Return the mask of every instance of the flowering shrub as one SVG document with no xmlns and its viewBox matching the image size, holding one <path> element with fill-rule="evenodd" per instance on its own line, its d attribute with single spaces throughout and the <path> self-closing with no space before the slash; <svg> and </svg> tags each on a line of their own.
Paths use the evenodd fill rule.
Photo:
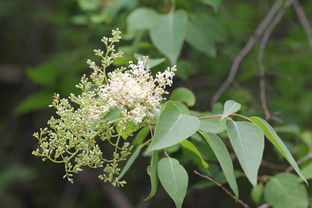
<svg viewBox="0 0 312 208">
<path fill-rule="evenodd" d="M 176 67 L 168 68 L 163 72 L 158 72 L 154 78 L 148 67 L 147 58 L 139 60 L 136 64 L 131 61 L 127 67 L 122 67 L 111 70 L 111 66 L 115 59 L 122 56 L 122 52 L 116 52 L 115 45 L 121 38 L 119 30 L 113 30 L 111 38 L 104 37 L 102 41 L 105 45 L 107 51 L 95 50 L 95 55 L 101 58 L 100 66 L 90 60 L 86 61 L 93 71 L 90 76 L 83 75 L 77 87 L 82 90 L 80 95 L 71 94 L 67 99 L 56 94 L 50 107 L 56 108 L 57 117 L 52 117 L 48 122 L 48 128 L 41 129 L 33 135 L 38 139 L 39 146 L 33 153 L 34 155 L 53 162 L 63 164 L 65 168 L 65 173 L 64 177 L 73 183 L 73 174 L 83 170 L 83 167 L 102 168 L 104 172 L 98 177 L 105 182 L 109 182 L 116 186 L 122 186 L 126 183 L 122 178 L 145 146 L 149 145 L 145 154 L 151 156 L 151 163 L 147 169 L 151 182 L 151 192 L 147 199 L 149 199 L 155 195 L 158 184 L 158 179 L 175 203 L 176 207 L 181 207 L 187 191 L 188 181 L 188 176 L 186 171 L 179 161 L 170 156 L 170 148 L 175 146 L 182 149 L 189 154 L 189 158 L 203 173 L 207 173 L 209 165 L 202 151 L 195 145 L 195 141 L 210 148 L 218 160 L 225 177 L 235 196 L 239 196 L 232 160 L 226 146 L 218 134 L 226 135 L 246 176 L 253 186 L 257 186 L 258 171 L 262 158 L 264 147 L 264 135 L 273 144 L 281 155 L 286 159 L 301 178 L 305 180 L 294 159 L 280 138 L 266 121 L 258 117 L 248 117 L 235 113 L 241 109 L 240 103 L 230 100 L 225 103 L 222 109 L 212 113 L 189 112 L 188 106 L 192 106 L 195 102 L 193 94 L 185 88 L 180 88 L 174 91 L 167 102 L 162 105 L 165 100 L 164 95 L 168 93 L 165 88 L 172 85 Z M 138 130 L 140 131 L 136 140 L 136 150 L 132 153 L 133 145 L 125 139 Z M 108 145 L 112 146 L 113 151 L 110 155 L 102 149 Z M 122 170 L 119 164 L 126 160 L 126 164 Z M 145 140 L 150 131 L 151 139 Z"/>
</svg>

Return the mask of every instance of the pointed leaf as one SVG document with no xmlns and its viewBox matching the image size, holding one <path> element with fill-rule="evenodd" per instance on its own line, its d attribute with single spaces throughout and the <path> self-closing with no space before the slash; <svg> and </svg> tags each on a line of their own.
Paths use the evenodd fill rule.
<svg viewBox="0 0 312 208">
<path fill-rule="evenodd" d="M 168 58 L 172 64 L 175 64 L 180 53 L 184 40 L 186 32 L 187 18 L 187 13 L 182 10 L 178 10 L 178 11 L 164 15 L 161 15 L 156 21 L 153 28 L 151 28 L 150 33 L 151 40 L 158 50 Z"/>
<path fill-rule="evenodd" d="M 183 203 L 183 201 L 186 195 L 188 183 L 188 175 L 185 169 L 179 163 L 176 159 L 172 158 L 164 158 L 159 161 L 158 168 L 158 176 L 161 183 L 165 190 L 173 200 L 176 206 L 176 208 L 181 208 Z"/>
<path fill-rule="evenodd" d="M 120 173 L 118 177 L 119 180 L 122 179 L 122 178 L 125 174 L 131 167 L 139 155 L 143 146 L 144 145 L 140 145 L 140 147 L 139 145 L 128 160 L 124 167 Z"/>
<path fill-rule="evenodd" d="M 158 153 L 156 150 L 155 152 L 153 152 L 151 160 L 151 163 L 147 168 L 148 175 L 150 176 L 151 188 L 150 194 L 143 200 L 148 200 L 152 198 L 156 193 L 157 192 L 158 184 L 157 169 L 159 160 Z"/>
<path fill-rule="evenodd" d="M 224 107 L 223 114 L 221 118 L 221 120 L 236 112 L 240 110 L 241 106 L 242 105 L 232 100 L 229 100 L 225 102 Z"/>
<path fill-rule="evenodd" d="M 171 93 L 170 100 L 177 101 L 184 103 L 190 107 L 194 105 L 196 101 L 196 98 L 193 92 L 190 90 L 186 88 L 180 87 L 181 88 L 177 88 Z"/>
<path fill-rule="evenodd" d="M 172 101 L 168 101 L 165 105 L 160 115 L 157 123 L 155 129 L 155 133 L 151 143 L 147 151 L 148 152 L 163 149 L 174 145 L 189 137 L 195 133 L 199 129 L 200 125 L 199 119 L 194 116 L 181 114 L 178 110 L 176 106 Z"/>
<path fill-rule="evenodd" d="M 305 178 L 299 168 L 296 162 L 289 151 L 286 146 L 283 142 L 281 138 L 279 137 L 275 131 L 270 125 L 270 124 L 263 119 L 258 117 L 251 117 L 248 119 L 261 128 L 264 133 L 266 137 L 275 147 L 278 151 L 288 162 L 294 169 L 301 178 L 307 183 L 306 179 Z"/>
<path fill-rule="evenodd" d="M 225 177 L 229 184 L 229 185 L 234 193 L 238 198 L 239 194 L 239 193 L 234 173 L 234 170 L 231 158 L 229 153 L 225 145 L 221 139 L 216 135 L 214 134 L 201 132 L 202 135 L 211 148 L 215 154 L 220 164 Z"/>
<path fill-rule="evenodd" d="M 298 179 L 295 175 L 288 173 L 281 173 L 271 178 L 265 187 L 264 194 L 265 200 L 275 208 L 308 208 L 308 197 L 306 189 L 304 185 L 300 183 Z"/>
<path fill-rule="evenodd" d="M 154 24 L 159 16 L 157 12 L 155 10 L 147 8 L 138 8 L 132 12 L 127 18 L 127 20 L 128 32 L 131 33 L 137 30 L 146 30 L 152 28 Z"/>
<path fill-rule="evenodd" d="M 191 142 L 187 140 L 183 140 L 180 144 L 185 152 L 187 153 L 194 162 L 195 164 L 200 166 L 205 169 L 207 169 L 209 165 L 208 164 L 203 158 L 201 154 L 195 145 L 191 143 Z"/>
<path fill-rule="evenodd" d="M 252 123 L 241 121 L 236 122 L 231 120 L 227 120 L 226 124 L 227 130 L 228 135 L 232 146 L 239 161 L 241 166 L 245 173 L 247 177 L 253 186 L 257 186 L 257 179 L 259 167 L 261 162 L 264 148 L 264 137 L 263 133 L 260 128 Z"/>
</svg>

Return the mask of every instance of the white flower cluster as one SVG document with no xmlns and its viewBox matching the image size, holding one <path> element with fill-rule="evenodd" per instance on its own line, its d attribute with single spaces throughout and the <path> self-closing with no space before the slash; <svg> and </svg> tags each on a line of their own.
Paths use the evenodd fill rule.
<svg viewBox="0 0 312 208">
<path fill-rule="evenodd" d="M 152 75 L 150 71 L 146 66 L 146 57 L 145 60 L 139 60 L 136 65 L 130 61 L 128 70 L 118 69 L 109 73 L 108 74 L 108 84 L 103 85 L 100 89 L 99 97 L 103 103 L 102 110 L 107 111 L 113 108 L 118 108 L 122 113 L 123 117 L 122 124 L 130 121 L 140 125 L 145 119 L 152 118 L 154 115 L 155 111 L 159 110 L 161 101 L 164 100 L 163 95 L 167 93 L 165 89 L 166 86 L 171 86 L 173 76 L 175 75 L 176 67 L 168 68 L 163 72 L 158 72 L 155 79 Z"/>
</svg>

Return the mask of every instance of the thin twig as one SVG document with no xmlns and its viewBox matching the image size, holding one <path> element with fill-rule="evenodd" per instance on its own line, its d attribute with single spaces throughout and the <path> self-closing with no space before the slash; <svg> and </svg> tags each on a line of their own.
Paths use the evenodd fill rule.
<svg viewBox="0 0 312 208">
<path fill-rule="evenodd" d="M 258 207 L 259 208 L 268 208 L 272 207 L 268 204 L 263 204 Z"/>
<path fill-rule="evenodd" d="M 272 21 L 266 29 L 260 41 L 259 51 L 258 55 L 257 60 L 259 66 L 260 84 L 260 93 L 261 105 L 265 115 L 265 119 L 269 121 L 271 119 L 280 122 L 282 121 L 278 118 L 272 115 L 268 107 L 266 96 L 266 78 L 265 80 L 266 69 L 264 65 L 264 53 L 267 46 L 269 40 L 273 31 L 279 23 L 284 15 L 285 11 L 290 5 L 291 1 L 286 1 L 286 2 L 282 9 L 281 7 L 278 12 Z"/>
<path fill-rule="evenodd" d="M 217 102 L 220 97 L 228 88 L 234 80 L 235 77 L 237 73 L 239 67 L 244 58 L 246 57 L 253 48 L 259 38 L 275 16 L 281 6 L 282 6 L 283 0 L 276 0 L 270 10 L 260 24 L 259 24 L 254 33 L 250 38 L 246 44 L 236 57 L 235 57 L 233 62 L 229 73 L 226 79 L 214 95 L 212 99 L 211 104 L 212 105 Z"/>
<path fill-rule="evenodd" d="M 312 160 L 312 152 L 309 153 L 305 156 L 298 160 L 297 163 L 299 165 L 305 162 L 306 161 L 310 160 L 311 158 Z M 287 172 L 291 172 L 293 169 L 290 165 L 285 171 Z"/>
<path fill-rule="evenodd" d="M 208 180 L 214 183 L 220 188 L 236 202 L 240 204 L 242 207 L 246 208 L 250 208 L 250 206 L 246 203 L 238 198 L 234 195 L 227 189 L 221 184 L 216 181 L 210 177 L 206 175 L 203 175 L 198 172 L 195 169 L 194 173 L 199 176 Z"/>
<path fill-rule="evenodd" d="M 312 31 L 311 24 L 310 24 L 302 6 L 300 5 L 299 0 L 291 0 L 291 2 L 293 6 L 302 25 L 307 35 L 308 40 L 311 48 L 312 48 Z"/>
</svg>

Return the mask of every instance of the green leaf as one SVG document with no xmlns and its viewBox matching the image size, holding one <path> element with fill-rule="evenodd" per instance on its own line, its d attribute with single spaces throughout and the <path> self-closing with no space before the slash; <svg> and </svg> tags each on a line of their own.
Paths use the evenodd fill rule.
<svg viewBox="0 0 312 208">
<path fill-rule="evenodd" d="M 176 208 L 181 208 L 183 203 L 183 201 L 186 195 L 188 183 L 188 175 L 185 169 L 179 163 L 176 159 L 172 158 L 164 158 L 159 161 L 158 168 L 158 176 L 161 183 L 165 190 L 173 200 L 176 206 Z"/>
<path fill-rule="evenodd" d="M 244 172 L 249 180 L 253 186 L 257 186 L 257 179 L 259 167 L 261 162 L 264 148 L 264 137 L 263 133 L 259 127 L 249 122 L 241 121 L 236 122 L 231 120 L 227 120 L 226 125 L 227 131 L 231 144 Z"/>
<path fill-rule="evenodd" d="M 232 162 L 231 157 L 224 143 L 223 142 L 217 135 L 209 133 L 200 132 L 213 151 L 217 158 L 220 164 L 225 177 L 229 184 L 229 185 L 234 193 L 238 198 L 239 194 L 239 193 L 234 173 L 234 170 Z"/>
<path fill-rule="evenodd" d="M 219 10 L 218 9 L 221 3 L 221 0 L 198 0 L 201 2 L 205 4 L 209 5 L 213 8 L 215 12 Z"/>
<path fill-rule="evenodd" d="M 51 87 L 57 84 L 57 79 L 60 72 L 59 67 L 59 65 L 54 62 L 56 61 L 50 61 L 33 68 L 31 68 L 27 69 L 27 76 L 34 82 L 43 86 L 46 86 Z"/>
<path fill-rule="evenodd" d="M 205 131 L 203 132 L 208 132 L 216 134 L 222 133 L 226 129 L 225 120 L 220 120 L 220 118 L 211 118 L 209 119 L 201 119 L 200 122 L 200 130 Z"/>
<path fill-rule="evenodd" d="M 261 201 L 263 194 L 264 188 L 263 183 L 259 183 L 257 186 L 253 187 L 252 191 L 251 192 L 251 197 L 253 201 L 255 204 L 259 204 Z"/>
<path fill-rule="evenodd" d="M 158 153 L 156 150 L 155 152 L 153 152 L 151 159 L 151 163 L 147 168 L 147 172 L 150 178 L 151 185 L 151 189 L 150 194 L 143 200 L 148 200 L 155 196 L 156 192 L 157 192 L 158 184 L 157 169 L 159 160 Z"/>
<path fill-rule="evenodd" d="M 28 167 L 19 165 L 10 165 L 12 166 L 4 167 L 5 168 L 0 171 L 0 185 L 2 188 L 6 188 L 4 187 L 11 184 L 11 183 L 15 183 L 19 181 L 24 181 L 32 179 L 35 175 L 35 174 L 34 170 Z"/>
<path fill-rule="evenodd" d="M 255 124 L 261 128 L 264 133 L 264 134 L 269 141 L 273 144 L 278 151 L 288 162 L 294 169 L 301 178 L 307 183 L 306 179 L 305 178 L 301 172 L 296 162 L 289 151 L 286 146 L 283 142 L 281 138 L 279 137 L 275 131 L 270 125 L 270 124 L 263 119 L 258 117 L 249 117 L 250 121 L 251 121 Z"/>
<path fill-rule="evenodd" d="M 122 116 L 122 114 L 120 110 L 116 108 L 112 109 L 106 114 L 104 118 L 108 121 L 110 122 L 114 121 L 118 119 Z"/>
<path fill-rule="evenodd" d="M 131 137 L 133 133 L 139 129 L 139 126 L 136 124 L 132 122 L 127 122 L 125 128 L 123 129 L 122 130 L 120 126 L 116 126 L 116 129 L 119 134 L 121 134 L 122 138 L 127 139 L 130 135 Z"/>
<path fill-rule="evenodd" d="M 302 173 L 306 179 L 307 180 L 312 179 L 312 162 L 310 163 L 302 169 Z"/>
<path fill-rule="evenodd" d="M 185 104 L 180 102 L 174 101 L 175 104 L 177 108 L 181 114 L 187 114 L 187 115 L 191 114 L 189 109 L 188 108 Z"/>
<path fill-rule="evenodd" d="M 223 114 L 221 118 L 221 120 L 236 112 L 240 110 L 241 106 L 242 105 L 232 100 L 229 100 L 225 102 L 224 107 Z"/>
<path fill-rule="evenodd" d="M 190 107 L 194 105 L 196 101 L 196 98 L 193 92 L 190 90 L 186 88 L 180 87 L 181 88 L 177 88 L 171 93 L 170 100 L 177 101 L 184 103 Z"/>
<path fill-rule="evenodd" d="M 127 29 L 129 33 L 132 33 L 137 30 L 146 30 L 151 29 L 159 17 L 158 13 L 155 10 L 147 8 L 138 8 L 132 12 L 127 18 Z"/>
<path fill-rule="evenodd" d="M 166 59 L 163 58 L 153 59 L 148 58 L 147 63 L 146 61 L 146 66 L 149 70 L 150 69 L 164 62 Z M 143 59 L 143 55 L 141 54 L 139 54 L 135 53 L 134 56 L 137 59 Z"/>
<path fill-rule="evenodd" d="M 178 10 L 178 11 L 164 15 L 162 15 L 159 17 L 150 31 L 150 36 L 153 43 L 159 51 L 163 54 L 169 59 L 172 64 L 175 64 L 182 48 L 182 47 L 186 33 L 187 17 L 187 13 L 182 10 Z"/>
<path fill-rule="evenodd" d="M 191 142 L 187 140 L 183 140 L 180 144 L 185 152 L 189 155 L 189 157 L 193 160 L 196 165 L 200 166 L 205 169 L 207 169 L 209 167 L 208 163 L 204 160 L 201 154 L 195 145 L 191 143 Z"/>
<path fill-rule="evenodd" d="M 217 42 L 224 41 L 225 39 L 225 32 L 219 21 L 215 18 L 206 14 L 207 13 L 198 13 L 190 16 L 190 20 L 187 26 L 187 29 L 186 40 L 192 47 L 201 52 L 204 53 L 209 56 L 214 57 L 216 56 L 216 52 L 215 45 Z"/>
<path fill-rule="evenodd" d="M 54 94 L 50 91 L 46 90 L 42 90 L 42 91 L 37 92 L 29 96 L 18 105 L 15 109 L 15 113 L 19 114 L 26 113 L 36 110 L 37 110 L 49 107 L 48 106 L 52 101 L 52 96 Z"/>
<path fill-rule="evenodd" d="M 308 208 L 308 198 L 306 189 L 304 185 L 300 183 L 297 177 L 292 174 L 288 173 L 281 173 L 271 178 L 265 187 L 264 194 L 265 200 L 275 208 Z"/>
<path fill-rule="evenodd" d="M 136 146 L 140 145 L 143 141 L 148 135 L 150 131 L 149 127 L 146 126 L 144 127 L 139 131 L 134 139 L 133 144 L 134 145 Z"/>
<path fill-rule="evenodd" d="M 185 60 L 179 60 L 176 65 L 178 70 L 176 71 L 176 75 L 184 81 L 185 81 L 191 76 L 197 73 L 198 69 L 195 64 L 189 61 Z"/>
<path fill-rule="evenodd" d="M 99 8 L 101 3 L 101 0 L 78 0 L 78 3 L 81 9 L 86 11 L 90 11 L 95 10 Z"/>
<path fill-rule="evenodd" d="M 193 134 L 199 129 L 200 123 L 198 118 L 194 116 L 181 114 L 178 110 L 176 106 L 173 101 L 168 101 L 162 110 L 155 128 L 155 133 L 151 143 L 147 151 L 149 152 L 166 148 L 174 145 L 189 137 Z"/>
<path fill-rule="evenodd" d="M 140 153 L 142 149 L 143 145 L 139 145 L 136 149 L 132 154 L 123 168 L 118 177 L 119 180 L 122 179 L 126 172 L 130 169 L 134 162 L 136 160 Z"/>
</svg>

